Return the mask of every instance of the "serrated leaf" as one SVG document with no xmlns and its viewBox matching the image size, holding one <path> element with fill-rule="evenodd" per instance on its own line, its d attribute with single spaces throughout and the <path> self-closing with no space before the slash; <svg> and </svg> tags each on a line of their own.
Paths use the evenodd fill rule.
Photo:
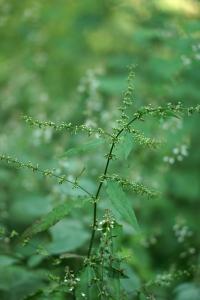
<svg viewBox="0 0 200 300">
<path fill-rule="evenodd" d="M 80 146 L 76 147 L 70 149 L 65 152 L 60 156 L 61 158 L 68 157 L 79 154 L 83 154 L 87 152 L 91 151 L 97 148 L 98 146 L 103 144 L 104 142 L 104 140 L 98 139 L 97 140 L 88 142 L 88 143 L 81 144 Z"/>
<path fill-rule="evenodd" d="M 112 299 L 119 300 L 121 300 L 121 290 L 120 279 L 120 275 L 119 277 L 116 273 L 115 276 L 116 277 L 108 278 L 107 281 L 108 287 L 112 296 Z"/>
<path fill-rule="evenodd" d="M 120 283 L 123 289 L 129 294 L 135 294 L 140 289 L 141 285 L 141 284 L 140 280 L 138 276 L 132 269 L 129 265 L 124 262 L 125 263 L 122 263 L 121 267 L 124 271 L 124 273 L 128 276 L 125 278 L 120 278 Z"/>
<path fill-rule="evenodd" d="M 175 288 L 175 299 L 178 300 L 191 300 L 189 299 L 196 300 L 200 300 L 200 288 L 197 284 L 188 282 L 186 282 L 184 283 L 177 286 L 179 287 Z"/>
<path fill-rule="evenodd" d="M 79 273 L 80 280 L 77 287 L 75 292 L 76 294 L 76 298 L 77 300 L 88 299 L 97 299 L 98 295 L 98 291 L 94 283 L 92 286 L 92 281 L 95 276 L 95 273 L 92 267 L 88 266 L 87 266 Z"/>
<path fill-rule="evenodd" d="M 1 293 L 3 290 L 3 298 L 1 297 L 1 299 L 5 299 L 17 300 L 26 298 L 29 295 L 34 293 L 39 289 L 44 287 L 44 284 L 47 279 L 47 275 L 45 274 L 44 270 L 34 270 L 34 272 L 30 270 L 28 270 L 21 266 L 11 266 L 13 265 L 5 267 L 5 266 L 0 268 L 0 287 Z M 1 295 L 2 296 L 2 292 Z"/>
<path fill-rule="evenodd" d="M 64 218 L 69 212 L 71 208 L 70 204 L 69 203 L 65 203 L 55 207 L 52 211 L 45 215 L 39 220 L 37 221 L 24 232 L 22 236 L 22 240 L 29 238 L 36 234 L 44 231 L 51 227 Z"/>
<path fill-rule="evenodd" d="M 46 246 L 48 253 L 53 254 L 58 254 L 76 250 L 76 249 L 81 247 L 88 241 L 89 237 L 89 233 L 84 229 L 83 224 L 79 221 L 81 220 L 75 220 L 63 219 L 51 228 L 50 231 L 52 239 L 50 243 Z"/>
<path fill-rule="evenodd" d="M 127 159 L 129 155 L 133 148 L 134 144 L 134 140 L 130 134 L 128 133 L 126 133 L 121 139 L 117 145 L 116 146 L 116 150 L 115 148 L 114 154 L 119 158 L 125 160 Z"/>
<path fill-rule="evenodd" d="M 4 267 L 12 265 L 16 263 L 17 261 L 17 259 L 10 256 L 4 255 L 0 255 L 0 267 Z"/>
<path fill-rule="evenodd" d="M 20 197 L 16 197 L 15 202 L 14 200 L 12 204 L 11 202 L 10 210 L 10 214 L 12 218 L 13 221 L 19 223 L 26 224 L 26 226 L 31 224 L 37 219 L 48 213 L 52 208 L 52 204 L 51 197 L 43 197 L 36 195 L 20 195 Z"/>
<path fill-rule="evenodd" d="M 121 188 L 117 183 L 113 182 L 108 182 L 107 187 L 107 193 L 110 200 L 111 205 L 121 216 L 125 221 L 131 225 L 135 232 L 138 232 L 139 228 L 138 224 L 134 211 L 128 198 Z"/>
</svg>

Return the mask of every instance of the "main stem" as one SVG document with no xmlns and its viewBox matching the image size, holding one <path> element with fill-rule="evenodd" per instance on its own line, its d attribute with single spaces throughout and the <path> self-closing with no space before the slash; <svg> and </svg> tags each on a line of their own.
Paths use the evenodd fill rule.
<svg viewBox="0 0 200 300">
<path fill-rule="evenodd" d="M 94 198 L 93 213 L 93 220 L 91 237 L 89 246 L 88 253 L 87 257 L 89 258 L 91 255 L 92 249 L 93 247 L 96 230 L 97 216 L 97 204 L 98 198 L 102 188 L 104 182 L 106 177 L 110 162 L 112 158 L 112 155 L 116 142 L 117 139 L 125 129 L 126 128 L 131 125 L 134 121 L 138 119 L 138 115 L 137 117 L 135 117 L 120 130 L 118 132 L 114 138 L 113 139 L 109 153 L 107 159 L 103 175 L 103 179 L 100 181 L 96 194 Z"/>
</svg>

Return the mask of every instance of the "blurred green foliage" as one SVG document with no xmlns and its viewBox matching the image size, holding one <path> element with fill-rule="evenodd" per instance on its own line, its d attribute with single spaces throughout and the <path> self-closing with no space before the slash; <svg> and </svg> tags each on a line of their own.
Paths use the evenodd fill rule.
<svg viewBox="0 0 200 300">
<path fill-rule="evenodd" d="M 127 65 L 136 64 L 135 93 L 135 105 L 131 111 L 144 104 L 162 104 L 181 100 L 187 106 L 199 104 L 200 36 L 200 3 L 194 0 L 127 0 L 77 1 L 0 0 L 0 153 L 8 153 L 25 161 L 37 162 L 45 168 L 53 168 L 74 178 L 83 173 L 82 182 L 90 191 L 95 191 L 97 178 L 102 173 L 107 145 L 98 142 L 84 134 L 71 135 L 67 133 L 54 132 L 50 129 L 31 129 L 25 125 L 21 117 L 25 114 L 44 120 L 62 121 L 101 127 L 108 131 L 115 125 L 122 93 L 126 85 Z M 200 161 L 199 118 L 195 116 L 183 121 L 175 118 L 168 120 L 151 120 L 137 125 L 137 130 L 143 130 L 147 136 L 154 137 L 166 141 L 159 150 L 144 149 L 139 145 L 135 144 L 131 152 L 122 148 L 118 150 L 124 153 L 124 158 L 112 164 L 112 171 L 122 176 L 143 182 L 159 190 L 162 196 L 153 200 L 130 195 L 141 229 L 140 235 L 135 236 L 128 224 L 124 224 L 124 232 L 121 238 L 122 255 L 128 256 L 128 262 L 125 268 L 129 278 L 121 281 L 131 300 L 134 291 L 143 283 L 156 279 L 158 274 L 188 269 L 192 265 L 196 266 L 188 276 L 178 276 L 168 285 L 154 288 L 150 288 L 156 299 L 199 300 L 199 250 L 200 246 L 199 231 Z M 53 209 L 58 203 L 72 199 L 83 194 L 67 185 L 60 185 L 52 179 L 44 179 L 37 175 L 25 170 L 16 170 L 5 164 L 0 165 L 0 231 L 1 235 L 0 256 L 0 298 L 4 300 L 37 299 L 66 299 L 65 292 L 61 290 L 51 296 L 41 296 L 38 290 L 52 288 L 56 283 L 55 275 L 64 276 L 64 268 L 68 266 L 76 270 L 80 267 L 80 261 L 63 254 L 70 252 L 85 255 L 89 241 L 89 231 L 92 220 L 91 207 L 88 202 L 76 203 L 77 209 L 72 211 L 65 219 L 52 227 L 48 232 L 37 236 L 25 248 L 18 243 L 18 235 L 36 220 Z M 102 201 L 101 209 L 106 208 L 106 201 Z M 90 152 L 86 151 L 88 144 L 93 146 Z"/>
</svg>

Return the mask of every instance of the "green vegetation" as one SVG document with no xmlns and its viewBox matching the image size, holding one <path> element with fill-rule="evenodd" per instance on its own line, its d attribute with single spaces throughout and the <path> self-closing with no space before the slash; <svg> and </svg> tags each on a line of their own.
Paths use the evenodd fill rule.
<svg viewBox="0 0 200 300">
<path fill-rule="evenodd" d="M 0 123 L 0 200 L 0 298 L 4 300 L 36 299 L 40 300 L 87 299 L 92 300 L 155 299 L 200 300 L 199 269 L 199 198 L 200 192 L 198 124 L 199 120 L 200 12 L 200 4 L 196 1 L 145 0 L 130 1 L 57 1 L 53 3 L 45 1 L 1 1 L 0 26 L 1 43 L 0 48 Z"/>
</svg>

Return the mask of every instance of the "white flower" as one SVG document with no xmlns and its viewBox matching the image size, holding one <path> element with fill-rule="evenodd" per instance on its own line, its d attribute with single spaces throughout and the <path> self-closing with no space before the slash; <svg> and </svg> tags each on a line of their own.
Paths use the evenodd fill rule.
<svg viewBox="0 0 200 300">
<path fill-rule="evenodd" d="M 189 248 L 189 252 L 190 254 L 194 254 L 196 251 L 196 249 L 194 248 Z"/>
<path fill-rule="evenodd" d="M 178 148 L 174 148 L 173 151 L 174 154 L 178 154 L 179 153 L 179 149 Z"/>
<path fill-rule="evenodd" d="M 45 143 L 46 141 L 47 143 L 50 142 L 50 141 L 52 137 L 52 135 L 53 133 L 51 128 L 46 128 L 44 131 L 43 135 L 44 134 Z"/>
<path fill-rule="evenodd" d="M 181 59 L 184 65 L 190 65 L 191 63 L 191 59 L 184 55 L 183 56 L 182 54 Z"/>
<path fill-rule="evenodd" d="M 74 177 L 72 175 L 68 175 L 67 178 L 68 180 L 73 181 L 74 181 Z"/>
<path fill-rule="evenodd" d="M 24 12 L 24 17 L 27 18 L 31 17 L 33 14 L 33 10 L 31 9 L 26 9 Z"/>
<path fill-rule="evenodd" d="M 163 161 L 165 162 L 169 162 L 169 157 L 168 156 L 164 156 Z"/>
<path fill-rule="evenodd" d="M 59 168 L 55 169 L 55 173 L 56 175 L 60 175 L 61 174 L 61 170 L 62 169 Z"/>
<path fill-rule="evenodd" d="M 88 119 L 87 121 L 86 119 L 85 125 L 88 127 L 96 127 L 97 126 L 95 122 L 92 120 Z"/>
<path fill-rule="evenodd" d="M 79 93 L 81 93 L 85 92 L 85 88 L 84 85 L 79 85 L 77 89 Z"/>
<path fill-rule="evenodd" d="M 192 49 L 193 51 L 197 51 L 197 46 L 196 45 L 192 45 Z"/>
<path fill-rule="evenodd" d="M 43 102 L 47 102 L 49 98 L 48 94 L 46 93 L 42 93 L 40 96 L 40 101 Z"/>
<path fill-rule="evenodd" d="M 178 242 L 180 243 L 184 242 L 184 237 L 182 236 L 180 237 L 178 237 Z"/>
<path fill-rule="evenodd" d="M 59 161 L 59 165 L 66 169 L 68 169 L 70 164 L 69 163 L 69 162 L 65 160 L 63 161 Z"/>
<path fill-rule="evenodd" d="M 181 154 L 184 156 L 188 156 L 188 152 L 187 147 L 186 145 L 182 145 L 181 148 Z"/>
<path fill-rule="evenodd" d="M 170 157 L 168 161 L 169 161 L 170 164 L 174 164 L 175 160 L 173 157 Z"/>
<path fill-rule="evenodd" d="M 40 138 L 42 135 L 42 131 L 39 129 L 37 129 L 33 131 L 33 136 L 36 138 Z"/>
<path fill-rule="evenodd" d="M 164 124 L 163 122 L 162 128 L 166 130 L 169 128 L 169 125 L 166 121 Z"/>
<path fill-rule="evenodd" d="M 178 161 L 182 161 L 183 159 L 184 158 L 180 155 L 178 155 L 177 159 Z"/>
<path fill-rule="evenodd" d="M 199 53 L 195 55 L 196 60 L 200 60 L 200 53 Z"/>
</svg>

